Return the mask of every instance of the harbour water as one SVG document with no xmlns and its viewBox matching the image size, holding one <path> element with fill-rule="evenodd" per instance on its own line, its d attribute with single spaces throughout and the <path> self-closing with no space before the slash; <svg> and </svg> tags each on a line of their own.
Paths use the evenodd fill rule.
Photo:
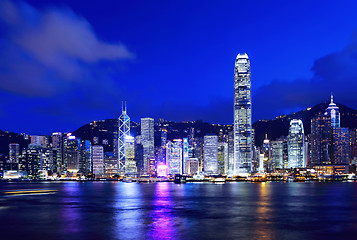
<svg viewBox="0 0 357 240">
<path fill-rule="evenodd" d="M 0 239 L 159 239 L 321 239 L 354 239 L 357 235 L 357 182 L 311 182 L 305 183 L 301 182 L 264 182 L 260 183 L 238 182 L 222 184 L 200 183 L 177 184 L 166 182 L 145 184 L 116 182 L 50 182 L 6 183 L 2 182 L 0 186 Z"/>
</svg>

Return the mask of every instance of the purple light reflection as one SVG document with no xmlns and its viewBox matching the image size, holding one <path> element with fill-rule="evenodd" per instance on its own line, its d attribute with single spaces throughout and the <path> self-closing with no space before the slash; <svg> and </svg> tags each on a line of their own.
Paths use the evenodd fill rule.
<svg viewBox="0 0 357 240">
<path fill-rule="evenodd" d="M 175 226 L 175 219 L 173 211 L 174 211 L 174 204 L 172 200 L 170 189 L 170 183 L 166 182 L 156 183 L 155 188 L 153 204 L 153 210 L 151 214 L 152 222 L 150 225 L 150 229 L 148 234 L 150 239 L 178 239 L 178 232 Z"/>
<path fill-rule="evenodd" d="M 81 217 L 82 219 L 81 213 L 78 208 L 78 202 L 74 200 L 76 195 L 78 195 L 79 187 L 78 183 L 74 183 L 68 182 L 70 183 L 65 183 L 64 186 L 63 190 L 64 196 L 60 201 L 61 202 L 63 207 L 62 208 L 61 214 L 63 226 L 63 232 L 68 233 L 66 234 L 74 233 L 78 233 L 82 231 L 83 230 L 80 221 Z"/>
</svg>

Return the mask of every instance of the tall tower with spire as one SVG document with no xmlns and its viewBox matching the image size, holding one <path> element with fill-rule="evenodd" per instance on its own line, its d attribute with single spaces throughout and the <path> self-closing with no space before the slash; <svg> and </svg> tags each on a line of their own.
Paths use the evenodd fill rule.
<svg viewBox="0 0 357 240">
<path fill-rule="evenodd" d="M 250 173 L 252 170 L 252 133 L 251 90 L 251 79 L 250 62 L 247 54 L 238 54 L 236 58 L 234 76 L 234 154 L 233 175 L 237 175 L 241 173 Z"/>
<path fill-rule="evenodd" d="M 330 116 L 331 118 L 331 127 L 334 128 L 340 128 L 340 115 L 339 108 L 333 101 L 333 95 L 331 92 L 331 101 L 327 109 L 325 114 Z"/>
<path fill-rule="evenodd" d="M 126 103 L 122 102 L 122 112 L 119 118 L 118 140 L 118 173 L 120 174 L 124 174 L 125 170 L 125 141 L 126 137 L 130 136 L 130 119 L 128 115 L 127 114 L 127 108 Z"/>
</svg>

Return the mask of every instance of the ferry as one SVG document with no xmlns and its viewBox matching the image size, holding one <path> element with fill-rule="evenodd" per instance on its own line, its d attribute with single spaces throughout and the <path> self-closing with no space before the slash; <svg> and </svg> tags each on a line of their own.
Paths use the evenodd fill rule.
<svg viewBox="0 0 357 240">
<path fill-rule="evenodd" d="M 226 181 L 227 180 L 223 177 L 213 177 L 211 180 L 211 182 L 216 183 L 225 183 Z"/>
<path fill-rule="evenodd" d="M 293 181 L 296 182 L 305 182 L 309 180 L 305 178 L 307 177 L 302 176 L 299 176 L 295 177 Z"/>
<path fill-rule="evenodd" d="M 259 176 L 255 176 L 251 178 L 248 180 L 251 182 L 266 182 L 267 181 L 266 177 Z"/>
<path fill-rule="evenodd" d="M 186 183 L 186 176 L 181 175 L 179 174 L 175 174 L 174 183 L 178 184 L 182 183 Z"/>
</svg>

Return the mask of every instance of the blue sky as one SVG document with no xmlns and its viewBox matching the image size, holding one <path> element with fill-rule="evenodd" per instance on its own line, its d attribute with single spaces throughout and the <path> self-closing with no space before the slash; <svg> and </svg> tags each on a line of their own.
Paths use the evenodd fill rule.
<svg viewBox="0 0 357 240">
<path fill-rule="evenodd" d="M 233 123 L 233 74 L 235 57 L 240 52 L 247 52 L 251 62 L 253 97 L 253 120 L 268 119 L 329 100 L 330 91 L 334 91 L 335 101 L 357 109 L 356 79 L 357 75 L 357 19 L 354 14 L 357 4 L 353 1 L 108 1 L 21 1 L 3 0 L 0 4 L 0 129 L 35 134 L 43 134 L 55 131 L 72 131 L 91 121 L 119 117 L 122 100 L 128 101 L 128 112 L 132 119 L 138 120 L 142 117 L 162 118 L 177 121 L 201 119 L 213 123 Z"/>
</svg>

